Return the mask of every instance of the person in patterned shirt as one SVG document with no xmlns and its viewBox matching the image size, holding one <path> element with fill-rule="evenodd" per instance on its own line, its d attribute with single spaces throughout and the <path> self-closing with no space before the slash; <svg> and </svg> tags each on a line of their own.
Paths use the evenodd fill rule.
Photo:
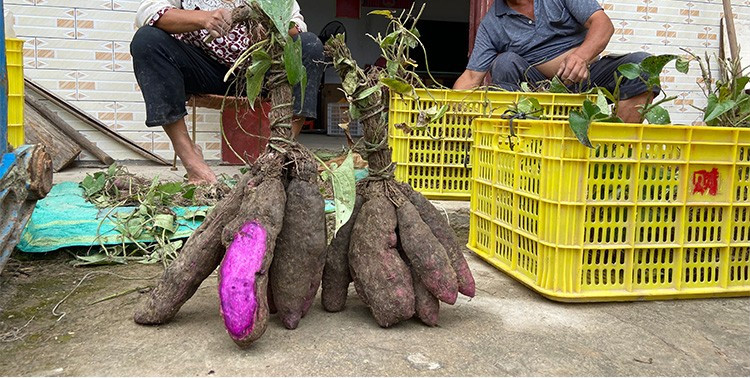
<svg viewBox="0 0 750 378">
<path fill-rule="evenodd" d="M 231 9 L 242 4 L 246 0 L 142 0 L 136 15 L 136 24 L 139 28 L 135 34 L 130 46 L 136 78 L 143 95 L 146 108 L 146 125 L 150 127 L 162 126 L 173 144 L 175 151 L 186 168 L 189 182 L 194 183 L 216 183 L 216 177 L 203 158 L 201 149 L 190 139 L 184 117 L 188 114 L 185 104 L 190 95 L 211 94 L 225 95 L 230 87 L 232 79 L 224 83 L 224 77 L 229 69 L 242 53 L 256 42 L 246 24 L 231 25 Z M 322 44 L 316 35 L 308 32 L 297 1 L 293 6 L 292 21 L 295 26 L 288 31 L 291 36 L 302 40 L 303 63 L 307 71 L 308 83 L 305 89 L 304 104 L 300 101 L 302 88 L 298 84 L 294 89 L 294 107 L 293 136 L 297 136 L 306 118 L 317 118 L 317 94 L 324 70 Z"/>
</svg>

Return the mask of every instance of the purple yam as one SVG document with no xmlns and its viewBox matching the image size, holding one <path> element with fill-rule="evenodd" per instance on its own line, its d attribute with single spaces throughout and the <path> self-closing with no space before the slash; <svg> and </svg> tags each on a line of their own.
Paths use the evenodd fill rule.
<svg viewBox="0 0 750 378">
<path fill-rule="evenodd" d="M 458 294 L 458 284 L 456 274 L 444 248 L 432 232 L 429 227 L 421 218 L 417 210 L 412 203 L 407 201 L 397 209 L 398 221 L 398 230 L 403 250 L 410 262 L 412 270 L 418 275 L 425 287 L 438 299 L 449 304 L 454 304 Z"/>
<path fill-rule="evenodd" d="M 420 193 L 414 190 L 408 184 L 402 184 L 401 189 L 408 197 L 410 202 L 416 207 L 422 219 L 430 228 L 432 232 L 437 238 L 443 246 L 450 260 L 457 277 L 459 290 L 460 293 L 469 297 L 474 297 L 476 292 L 475 281 L 467 262 L 462 252 L 462 248 L 457 241 L 455 233 L 443 214 L 428 200 Z"/>
<path fill-rule="evenodd" d="M 383 196 L 377 195 L 366 202 L 362 207 L 353 227 L 350 244 L 349 261 L 352 276 L 358 294 L 369 307 L 377 323 L 382 327 L 388 327 L 413 316 L 415 300 L 411 273 L 396 249 L 397 238 L 395 233 L 397 224 L 396 212 L 392 203 Z"/>
<path fill-rule="evenodd" d="M 255 340 L 253 337 L 263 333 L 256 328 L 266 328 L 265 320 L 268 314 L 266 291 L 267 266 L 269 262 L 266 258 L 267 244 L 267 232 L 263 226 L 255 222 L 250 222 L 242 226 L 227 250 L 221 265 L 219 275 L 219 292 L 221 312 L 227 330 L 232 339 L 241 344 L 246 344 Z"/>
<path fill-rule="evenodd" d="M 286 206 L 283 224 L 277 243 L 271 268 L 271 284 L 274 297 L 274 302 L 283 325 L 288 329 L 295 329 L 311 304 L 319 286 L 325 259 L 326 241 L 325 204 L 317 184 L 294 177 L 289 183 L 286 190 Z"/>
<path fill-rule="evenodd" d="M 326 260 L 322 280 L 322 287 L 321 300 L 324 310 L 331 312 L 338 312 L 343 310 L 345 306 L 347 298 L 349 285 L 352 280 L 350 273 L 348 257 L 351 233 L 356 219 L 364 201 L 363 196 L 357 196 L 352 214 L 350 218 L 338 231 L 328 247 L 326 254 Z"/>
</svg>

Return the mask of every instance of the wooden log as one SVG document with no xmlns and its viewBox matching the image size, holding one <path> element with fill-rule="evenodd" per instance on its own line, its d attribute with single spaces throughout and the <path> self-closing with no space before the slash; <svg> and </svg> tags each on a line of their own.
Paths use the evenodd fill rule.
<svg viewBox="0 0 750 378">
<path fill-rule="evenodd" d="M 84 149 L 93 155 L 104 164 L 109 165 L 114 164 L 114 159 L 86 138 L 71 126 L 58 115 L 45 106 L 33 95 L 27 95 L 26 100 L 26 104 L 27 104 L 59 129 Z"/>
<path fill-rule="evenodd" d="M 723 5 L 725 24 L 730 47 L 730 51 L 732 60 L 739 59 L 739 48 L 734 20 L 733 10 L 732 9 L 731 0 L 723 0 Z"/>
<path fill-rule="evenodd" d="M 74 161 L 78 157 L 82 150 L 80 146 L 72 140 L 54 124 L 44 117 L 31 106 L 27 104 L 24 108 L 24 119 L 25 137 L 28 144 L 41 144 L 45 146 L 47 151 L 52 159 L 53 168 L 54 172 L 58 172 L 66 167 Z"/>
<path fill-rule="evenodd" d="M 165 165 L 169 165 L 169 162 L 152 152 L 147 150 L 129 139 L 119 134 L 97 119 L 54 93 L 34 82 L 28 78 L 24 78 L 26 93 L 27 97 L 32 94 L 40 97 L 60 107 L 66 112 L 82 121 L 93 128 L 101 132 L 105 135 L 121 143 L 133 151 L 150 160 Z"/>
</svg>

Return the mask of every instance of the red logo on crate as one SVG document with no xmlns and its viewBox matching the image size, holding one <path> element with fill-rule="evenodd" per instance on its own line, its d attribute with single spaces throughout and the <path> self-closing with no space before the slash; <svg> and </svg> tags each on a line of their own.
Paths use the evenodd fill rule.
<svg viewBox="0 0 750 378">
<path fill-rule="evenodd" d="M 705 170 L 698 171 L 694 172 L 693 181 L 694 191 L 693 189 L 693 194 L 699 193 L 704 195 L 707 193 L 712 196 L 716 196 L 718 191 L 719 175 L 717 168 L 713 168 L 713 170 L 709 172 Z"/>
</svg>

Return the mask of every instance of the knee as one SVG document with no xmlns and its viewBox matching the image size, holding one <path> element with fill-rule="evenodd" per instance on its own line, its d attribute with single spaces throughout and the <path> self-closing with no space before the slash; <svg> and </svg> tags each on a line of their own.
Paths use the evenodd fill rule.
<svg viewBox="0 0 750 378">
<path fill-rule="evenodd" d="M 525 60 L 519 55 L 513 52 L 506 52 L 498 55 L 494 61 L 492 67 L 492 77 L 494 81 L 511 82 L 516 82 L 520 79 L 524 69 L 524 66 L 528 65 Z"/>
<path fill-rule="evenodd" d="M 646 52 L 633 52 L 635 53 L 630 53 L 625 56 L 623 60 L 622 64 L 631 63 L 639 64 L 640 63 L 645 59 L 652 56 L 652 55 Z"/>
<path fill-rule="evenodd" d="M 130 53 L 134 60 L 140 60 L 146 57 L 153 55 L 154 49 L 161 45 L 170 38 L 173 38 L 168 33 L 159 28 L 151 26 L 143 26 L 136 31 L 130 44 Z"/>
<path fill-rule="evenodd" d="M 304 56 L 317 60 L 322 60 L 324 56 L 324 50 L 323 45 L 318 36 L 313 33 L 309 32 L 304 32 L 299 35 L 302 45 L 302 52 Z"/>
</svg>

